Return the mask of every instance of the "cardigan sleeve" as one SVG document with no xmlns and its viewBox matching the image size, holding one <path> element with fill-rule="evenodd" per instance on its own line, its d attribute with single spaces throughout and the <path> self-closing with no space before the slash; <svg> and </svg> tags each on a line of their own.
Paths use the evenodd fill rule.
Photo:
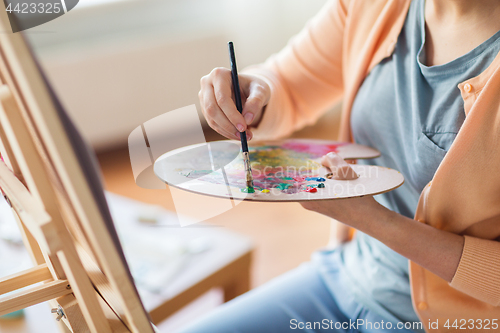
<svg viewBox="0 0 500 333">
<path fill-rule="evenodd" d="M 263 64 L 245 69 L 245 73 L 257 75 L 263 79 L 269 84 L 271 91 L 271 97 L 257 128 L 252 129 L 255 139 L 276 139 L 290 134 L 300 128 L 313 123 L 330 107 L 341 99 L 343 94 L 342 61 L 342 49 L 344 28 L 347 12 L 347 6 L 340 0 L 330 0 L 322 9 L 307 25 L 298 35 L 294 37 L 282 51 L 272 56 Z"/>
<path fill-rule="evenodd" d="M 458 267 L 450 284 L 452 287 L 475 298 L 496 306 L 500 306 L 500 242 L 492 240 L 488 240 L 467 236 L 465 236 L 465 242 L 461 258 Z"/>
</svg>

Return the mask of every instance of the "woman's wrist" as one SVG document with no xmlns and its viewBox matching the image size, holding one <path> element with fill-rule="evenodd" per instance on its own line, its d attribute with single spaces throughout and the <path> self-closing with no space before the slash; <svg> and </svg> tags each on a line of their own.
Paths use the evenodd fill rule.
<svg viewBox="0 0 500 333">
<path fill-rule="evenodd" d="M 371 196 L 367 197 L 352 199 L 345 199 L 348 200 L 352 200 L 353 208 L 339 211 L 338 219 L 348 225 L 362 231 L 368 229 L 370 225 L 380 223 L 387 215 L 390 211 L 381 205 Z"/>
</svg>

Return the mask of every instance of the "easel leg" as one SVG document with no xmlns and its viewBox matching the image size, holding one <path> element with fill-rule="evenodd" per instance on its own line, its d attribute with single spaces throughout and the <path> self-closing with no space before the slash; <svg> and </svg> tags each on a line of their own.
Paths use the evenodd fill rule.
<svg viewBox="0 0 500 333">
<path fill-rule="evenodd" d="M 67 327 L 65 323 L 62 321 L 58 321 L 57 323 L 59 331 L 62 333 L 72 333 Z"/>
</svg>

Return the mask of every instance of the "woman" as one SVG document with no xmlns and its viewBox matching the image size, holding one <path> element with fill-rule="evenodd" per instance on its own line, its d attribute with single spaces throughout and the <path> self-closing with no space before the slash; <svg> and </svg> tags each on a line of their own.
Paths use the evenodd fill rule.
<svg viewBox="0 0 500 333">
<path fill-rule="evenodd" d="M 283 332 L 303 329 L 308 332 L 344 332 L 425 331 L 446 332 L 457 329 L 477 330 L 499 330 L 500 306 L 500 177 L 497 171 L 500 160 L 500 4 L 497 0 L 436 0 L 331 1 L 285 49 L 262 65 L 251 68 L 239 77 L 245 99 L 243 114 L 238 113 L 231 98 L 230 70 L 219 68 L 202 78 L 200 96 L 203 111 L 211 127 L 228 138 L 239 139 L 238 132 L 247 131 L 249 138 L 270 139 L 285 136 L 304 125 L 313 123 L 330 106 L 343 98 L 340 140 L 351 141 L 375 147 L 382 152 L 381 158 L 369 162 L 399 170 L 405 177 L 405 184 L 396 190 L 376 197 L 302 203 L 305 208 L 331 217 L 359 230 L 355 238 L 334 250 L 315 253 L 311 262 L 222 306 L 212 315 L 190 328 L 186 332 Z"/>
</svg>

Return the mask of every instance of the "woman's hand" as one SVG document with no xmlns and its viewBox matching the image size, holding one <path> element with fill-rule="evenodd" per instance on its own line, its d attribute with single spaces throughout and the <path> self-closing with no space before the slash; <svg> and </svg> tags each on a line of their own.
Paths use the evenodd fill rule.
<svg viewBox="0 0 500 333">
<path fill-rule="evenodd" d="M 303 207 L 309 210 L 315 211 L 321 214 L 331 217 L 344 223 L 352 219 L 352 214 L 359 214 L 359 210 L 360 206 L 366 207 L 371 206 L 375 207 L 378 205 L 371 195 L 367 197 L 350 199 L 336 200 L 306 201 L 300 203 Z M 352 180 L 359 177 L 354 171 L 349 164 L 345 162 L 343 158 L 337 154 L 331 152 L 321 157 L 321 161 L 322 165 L 328 168 L 333 179 L 340 180 Z"/>
<path fill-rule="evenodd" d="M 247 130 L 249 126 L 256 126 L 260 121 L 264 108 L 269 101 L 271 93 L 270 88 L 266 82 L 258 77 L 246 74 L 239 74 L 239 79 L 243 108 L 242 114 L 239 113 L 233 100 L 233 93 L 231 71 L 226 68 L 215 68 L 212 72 L 201 79 L 201 89 L 199 93 L 199 97 L 202 111 L 210 127 L 225 137 L 232 139 L 241 139 L 239 133 L 246 131 L 249 140 L 253 137 L 251 131 Z"/>
<path fill-rule="evenodd" d="M 403 216 L 384 207 L 375 201 L 372 196 L 356 198 L 300 202 L 302 206 L 307 209 L 328 216 L 357 229 L 377 239 L 392 249 L 449 282 L 453 278 L 461 256 L 465 238 L 456 234 L 434 228 L 428 225 Z M 334 158 L 330 158 L 323 163 L 328 164 L 332 163 L 333 169 L 343 163 Z M 340 172 L 341 175 L 351 173 Z"/>
<path fill-rule="evenodd" d="M 322 165 L 326 167 L 330 170 L 331 178 L 338 180 L 353 180 L 359 178 L 359 177 L 349 164 L 339 155 L 331 152 L 321 157 L 321 161 Z"/>
<path fill-rule="evenodd" d="M 323 200 L 319 201 L 315 200 L 311 201 L 305 201 L 300 203 L 305 209 L 314 211 L 321 214 L 325 215 L 345 223 L 346 219 L 350 219 L 351 212 L 356 213 L 361 205 L 365 206 L 377 204 L 373 197 L 368 197 L 339 200 Z M 340 180 L 351 180 L 359 177 L 354 171 L 348 163 L 346 163 L 342 157 L 332 152 L 331 152 L 321 157 L 321 164 L 330 170 L 330 173 L 333 179 Z"/>
</svg>

